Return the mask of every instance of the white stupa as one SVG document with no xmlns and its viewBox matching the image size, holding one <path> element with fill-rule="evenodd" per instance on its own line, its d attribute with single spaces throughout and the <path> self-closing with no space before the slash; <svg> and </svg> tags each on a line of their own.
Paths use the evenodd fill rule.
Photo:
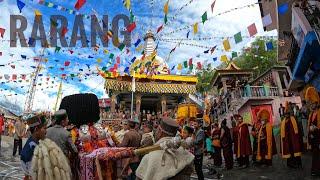
<svg viewBox="0 0 320 180">
<path fill-rule="evenodd" d="M 144 54 L 137 58 L 133 64 L 131 65 L 130 69 L 131 73 L 138 65 L 139 69 L 138 73 L 143 74 L 143 73 L 147 73 L 151 70 L 155 71 L 156 74 L 169 74 L 168 64 L 166 63 L 164 59 L 157 55 L 156 48 L 155 38 L 152 32 L 148 31 L 144 37 Z M 146 64 L 150 68 L 148 69 L 146 68 Z M 155 55 L 154 59 L 153 55 Z"/>
</svg>

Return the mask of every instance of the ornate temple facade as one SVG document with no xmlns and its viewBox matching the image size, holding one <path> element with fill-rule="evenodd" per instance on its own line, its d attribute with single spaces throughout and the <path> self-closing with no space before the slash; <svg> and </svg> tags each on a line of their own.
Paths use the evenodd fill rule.
<svg viewBox="0 0 320 180">
<path fill-rule="evenodd" d="M 170 75 L 169 67 L 163 58 L 157 55 L 155 44 L 155 37 L 151 32 L 147 32 L 144 38 L 144 53 L 131 64 L 130 71 L 130 75 L 128 74 L 120 75 L 119 73 L 110 75 L 100 70 L 100 75 L 105 78 L 105 89 L 111 96 L 110 108 L 113 113 L 117 108 L 130 110 L 132 99 L 132 95 L 133 93 L 134 110 L 138 115 L 144 110 L 152 112 L 164 112 L 170 109 L 175 109 L 180 102 L 187 98 L 189 94 L 194 94 L 196 91 L 197 76 Z"/>
</svg>

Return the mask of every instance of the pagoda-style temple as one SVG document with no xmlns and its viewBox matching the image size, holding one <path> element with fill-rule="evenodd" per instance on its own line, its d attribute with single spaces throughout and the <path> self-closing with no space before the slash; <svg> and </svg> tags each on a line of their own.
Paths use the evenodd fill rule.
<svg viewBox="0 0 320 180">
<path fill-rule="evenodd" d="M 241 114 L 247 123 L 253 123 L 256 119 L 256 114 L 259 110 L 264 109 L 268 110 L 272 116 L 272 123 L 277 124 L 280 122 L 279 108 L 281 103 L 284 107 L 286 101 L 291 102 L 297 105 L 301 105 L 301 100 L 299 96 L 296 96 L 289 91 L 289 83 L 292 75 L 286 66 L 281 66 L 273 67 L 255 79 L 252 79 L 252 71 L 248 70 L 243 70 L 241 69 L 231 62 L 226 69 L 217 70 L 212 81 L 212 86 L 222 89 L 224 93 L 220 93 L 216 98 L 217 106 L 215 107 L 216 111 L 216 118 L 221 121 L 225 118 L 230 119 L 235 114 Z"/>
<path fill-rule="evenodd" d="M 170 109 L 176 108 L 178 104 L 190 94 L 194 94 L 196 91 L 197 76 L 171 75 L 169 71 L 170 67 L 168 65 L 161 57 L 157 56 L 155 45 L 155 36 L 149 31 L 144 38 L 145 41 L 144 46 L 144 54 L 136 59 L 131 65 L 130 70 L 130 74 L 119 75 L 118 73 L 110 75 L 100 70 L 100 75 L 105 78 L 105 89 L 111 96 L 111 112 L 115 111 L 116 107 L 129 110 L 132 102 L 132 95 L 133 93 L 134 110 L 138 115 L 144 110 L 148 110 L 151 112 L 164 112 Z"/>
</svg>

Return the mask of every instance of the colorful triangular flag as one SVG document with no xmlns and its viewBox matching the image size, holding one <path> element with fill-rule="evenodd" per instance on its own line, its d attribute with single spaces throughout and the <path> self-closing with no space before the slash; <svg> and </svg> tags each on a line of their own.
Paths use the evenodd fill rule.
<svg viewBox="0 0 320 180">
<path fill-rule="evenodd" d="M 164 12 L 166 16 L 168 14 L 169 6 L 169 0 L 165 3 L 164 8 Z"/>
<path fill-rule="evenodd" d="M 126 28 L 128 32 L 132 32 L 136 27 L 136 23 L 134 22 L 130 24 L 126 27 Z"/>
<path fill-rule="evenodd" d="M 223 41 L 223 44 L 225 51 L 229 51 L 231 48 L 230 44 L 228 39 L 227 39 Z"/>
<path fill-rule="evenodd" d="M 214 0 L 212 4 L 211 5 L 211 10 L 213 14 L 213 10 L 215 5 L 216 0 Z"/>
<path fill-rule="evenodd" d="M 241 32 L 239 32 L 234 35 L 235 43 L 237 44 L 241 42 L 242 42 L 242 37 Z"/>
<path fill-rule="evenodd" d="M 193 26 L 193 32 L 195 35 L 198 31 L 198 23 L 195 23 Z"/>
<path fill-rule="evenodd" d="M 270 13 L 269 14 L 263 17 L 262 19 L 263 27 L 266 27 L 272 24 L 272 19 Z"/>
<path fill-rule="evenodd" d="M 75 7 L 75 9 L 79 10 L 86 2 L 86 0 L 77 0 L 77 1 L 74 7 Z"/>
<path fill-rule="evenodd" d="M 17 0 L 17 6 L 19 9 L 19 10 L 21 14 L 23 7 L 24 9 L 25 3 L 19 0 Z"/>
<path fill-rule="evenodd" d="M 257 34 L 257 29 L 255 23 L 251 24 L 249 27 L 248 25 L 248 29 L 250 36 L 251 37 Z"/>
<path fill-rule="evenodd" d="M 207 12 L 206 12 L 201 16 L 202 18 L 202 22 L 204 25 L 204 22 L 208 20 L 207 16 Z"/>
<path fill-rule="evenodd" d="M 5 29 L 4 28 L 0 28 L 0 35 L 2 39 L 4 37 Z"/>
</svg>

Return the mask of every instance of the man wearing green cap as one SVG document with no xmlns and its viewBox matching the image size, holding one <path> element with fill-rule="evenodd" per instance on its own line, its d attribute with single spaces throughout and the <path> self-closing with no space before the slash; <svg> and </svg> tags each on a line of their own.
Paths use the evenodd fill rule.
<svg viewBox="0 0 320 180">
<path fill-rule="evenodd" d="M 46 120 L 45 115 L 41 114 L 39 115 L 31 116 L 26 119 L 27 123 L 29 126 L 30 131 L 32 135 L 29 138 L 23 148 L 21 154 L 21 165 L 23 170 L 25 174 L 25 180 L 31 180 L 31 163 L 35 147 L 39 144 L 39 140 L 41 140 L 45 139 L 46 131 Z"/>
<path fill-rule="evenodd" d="M 78 152 L 76 147 L 72 141 L 71 134 L 65 128 L 68 124 L 69 121 L 68 118 L 66 110 L 62 109 L 54 113 L 55 125 L 52 127 L 48 128 L 47 133 L 47 137 L 58 145 L 67 157 L 69 157 L 69 154 L 77 154 Z"/>
</svg>

